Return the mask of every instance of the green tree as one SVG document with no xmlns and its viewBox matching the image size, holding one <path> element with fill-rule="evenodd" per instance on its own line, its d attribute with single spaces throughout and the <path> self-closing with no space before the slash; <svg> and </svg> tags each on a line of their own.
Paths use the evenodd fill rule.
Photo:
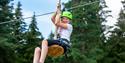
<svg viewBox="0 0 125 63">
<path fill-rule="evenodd" d="M 102 41 L 106 42 L 107 39 L 106 34 L 108 34 L 109 31 L 107 31 L 113 27 L 105 24 L 107 23 L 105 22 L 108 22 L 107 18 L 112 17 L 112 15 L 110 15 L 111 11 L 112 10 L 105 10 L 109 8 L 108 7 L 106 4 L 105 0 L 100 0 L 100 4 L 99 9 L 100 7 L 100 13 L 99 11 L 101 25 L 102 26 L 101 29 L 101 33 L 102 31 L 101 37 Z"/>
<path fill-rule="evenodd" d="M 121 9 L 120 13 L 119 14 L 118 22 L 116 23 L 116 27 L 113 31 L 109 32 L 111 33 L 110 37 L 107 42 L 105 46 L 105 50 L 106 52 L 105 56 L 101 61 L 101 63 L 115 63 L 113 62 L 118 63 L 124 63 L 125 61 L 125 48 L 124 50 L 125 44 L 125 23 L 124 19 L 125 21 L 125 16 L 124 9 Z M 123 1 L 123 5 L 124 3 L 125 1 Z"/>
<path fill-rule="evenodd" d="M 22 13 L 21 9 L 22 11 L 21 7 L 22 5 L 19 1 L 17 4 L 17 8 L 15 10 L 14 17 L 15 15 L 14 19 L 15 23 L 14 21 L 11 25 L 11 33 L 10 33 L 8 38 L 8 42 L 13 43 L 15 45 L 13 49 L 16 51 L 15 53 L 18 57 L 19 62 L 22 63 L 20 62 L 24 59 L 19 56 L 23 53 L 20 52 L 23 50 L 21 50 L 23 47 L 26 41 L 25 36 L 26 28 L 26 24 L 23 19 L 22 14 Z"/>
<path fill-rule="evenodd" d="M 53 40 L 54 34 L 52 31 L 51 32 L 48 39 Z"/>
<path fill-rule="evenodd" d="M 0 3 L 0 21 L 1 23 L 4 22 L 11 21 L 9 20 L 13 19 L 13 13 L 12 12 L 13 6 L 11 6 L 8 4 L 12 1 L 10 0 L 1 0 Z M 9 31 L 10 29 L 10 24 L 9 23 L 7 24 L 1 24 L 0 26 L 1 30 L 0 28 L 0 36 L 2 36 L 2 37 L 6 35 L 7 35 L 7 33 L 11 32 Z"/>
<path fill-rule="evenodd" d="M 25 33 L 26 37 L 25 36 L 26 40 L 25 38 L 26 41 L 25 46 L 24 44 L 21 50 L 20 55 L 23 56 L 21 57 L 25 59 L 21 62 L 26 63 L 32 63 L 34 52 L 35 47 L 37 47 L 38 46 L 40 42 L 43 38 L 42 34 L 40 33 L 38 28 L 37 25 L 36 19 L 35 16 L 35 12 L 32 18 L 31 24 L 30 24 L 27 32 Z"/>
<path fill-rule="evenodd" d="M 101 48 L 101 43 L 102 43 L 100 39 L 100 36 L 102 32 L 101 31 L 101 22 L 100 22 L 98 13 L 99 11 L 99 3 L 100 2 L 96 3 L 82 7 L 83 8 L 77 8 L 80 10 L 75 9 L 73 10 L 74 18 L 74 22 L 75 20 L 74 26 L 75 26 L 77 31 L 74 31 L 73 35 L 74 35 L 74 37 L 73 39 L 76 38 L 75 41 L 73 41 L 75 45 L 75 47 L 79 49 L 79 53 L 80 53 L 79 57 L 80 57 L 82 53 L 84 55 L 83 58 L 83 62 L 87 63 L 97 63 L 97 62 L 101 57 L 101 55 L 103 51 Z M 79 3 L 83 2 L 81 3 L 88 3 L 95 2 L 90 0 L 88 1 L 89 0 L 83 1 L 83 0 L 79 2 Z M 79 33 L 77 32 L 79 29 Z M 99 0 L 94 0 L 97 1 Z M 74 33 L 76 34 L 75 36 Z M 82 63 L 82 62 L 78 62 L 81 63 Z M 78 12 L 80 13 L 77 13 Z"/>
<path fill-rule="evenodd" d="M 15 12 L 14 17 L 15 15 L 14 21 L 16 21 L 12 23 L 11 26 L 11 30 L 10 37 L 8 38 L 10 42 L 12 42 L 17 45 L 23 44 L 23 43 L 22 39 L 23 41 L 25 36 L 24 33 L 25 31 L 26 33 L 26 24 L 23 19 L 22 16 L 22 14 L 21 9 L 22 11 L 21 6 L 22 6 L 20 2 L 18 2 L 17 7 L 15 10 Z"/>
<path fill-rule="evenodd" d="M 8 22 L 10 23 L 5 23 L 2 22 L 7 22 L 13 20 L 13 12 L 12 14 L 13 6 L 8 4 L 12 4 L 11 3 L 12 0 L 0 0 L 0 23 L 2 23 L 4 24 L 0 24 L 0 29 L 1 27 L 0 32 L 0 63 L 16 63 L 17 59 L 16 61 L 16 55 L 14 54 L 15 52 L 12 46 L 14 46 L 14 44 L 8 42 L 8 37 L 11 32 L 11 25 L 10 24 L 12 23 Z"/>
</svg>

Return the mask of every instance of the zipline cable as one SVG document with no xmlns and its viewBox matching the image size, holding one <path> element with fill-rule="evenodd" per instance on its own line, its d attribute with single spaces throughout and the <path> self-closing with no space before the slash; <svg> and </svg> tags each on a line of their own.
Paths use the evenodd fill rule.
<svg viewBox="0 0 125 63">
<path fill-rule="evenodd" d="M 15 22 L 17 21 L 16 20 L 20 20 L 20 19 L 13 20 L 5 22 L 1 22 L 0 25 L 3 24 L 10 23 L 11 22 Z M 47 15 L 54 13 L 55 12 L 48 12 L 50 13 L 45 13 L 40 15 L 36 15 L 36 17 Z M 22 18 L 24 19 L 28 19 L 33 17 L 25 17 L 27 18 Z"/>
<path fill-rule="evenodd" d="M 68 10 L 76 9 L 77 8 L 89 5 L 96 3 L 100 2 L 99 1 L 95 1 L 95 2 L 88 3 L 76 6 L 69 8 Z M 5 22 L 1 22 L 0 25 L 3 24 L 14 22 L 15 22 L 20 19 L 15 19 L 17 20 L 13 20 Z M 39 14 L 41 15 L 36 15 L 36 17 L 47 15 L 54 13 L 55 12 L 48 12 L 50 13 Z M 24 19 L 28 19 L 33 17 L 25 17 L 27 18 L 22 18 Z"/>
<path fill-rule="evenodd" d="M 76 6 L 70 8 L 67 10 L 71 10 L 76 8 L 83 7 L 89 5 L 100 2 L 98 1 L 93 2 L 84 4 L 83 4 Z"/>
</svg>

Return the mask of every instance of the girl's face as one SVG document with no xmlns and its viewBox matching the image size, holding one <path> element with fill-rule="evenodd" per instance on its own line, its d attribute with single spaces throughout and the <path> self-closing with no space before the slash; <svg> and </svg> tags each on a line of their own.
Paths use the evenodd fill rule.
<svg viewBox="0 0 125 63">
<path fill-rule="evenodd" d="M 66 17 L 62 17 L 62 22 L 64 23 L 68 23 L 70 20 Z"/>
</svg>

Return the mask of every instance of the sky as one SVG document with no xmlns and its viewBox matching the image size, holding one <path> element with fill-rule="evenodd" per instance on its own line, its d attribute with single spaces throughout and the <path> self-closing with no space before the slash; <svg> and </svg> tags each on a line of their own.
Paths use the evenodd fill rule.
<svg viewBox="0 0 125 63">
<path fill-rule="evenodd" d="M 18 1 L 20 1 L 22 5 L 22 7 L 23 11 L 22 9 L 23 15 L 24 19 L 25 17 L 29 17 L 33 15 L 34 11 L 36 15 L 44 14 L 45 13 L 52 12 L 56 10 L 57 0 L 31 0 L 33 1 L 29 0 L 17 0 L 13 1 L 13 2 L 16 8 L 16 6 Z M 43 37 L 46 38 L 47 38 L 50 32 L 53 31 L 54 31 L 54 26 L 51 21 L 51 18 L 52 14 L 48 14 L 50 15 L 40 16 L 42 17 L 37 17 L 37 20 L 39 31 L 42 32 Z M 109 10 L 113 10 L 112 11 L 111 15 L 113 15 L 113 19 L 112 17 L 108 18 L 107 26 L 108 25 L 113 26 L 117 21 L 118 15 L 120 10 L 122 6 L 120 1 L 122 0 L 106 0 L 106 2 L 109 8 Z M 25 20 L 27 24 L 30 24 L 31 20 L 32 19 L 29 19 Z M 68 0 L 61 0 L 61 2 L 66 2 L 70 0 Z"/>
<path fill-rule="evenodd" d="M 111 10 L 112 11 L 111 14 L 113 17 L 111 17 L 107 18 L 108 22 L 107 21 L 107 25 L 114 26 L 112 25 L 116 24 L 118 16 L 119 18 L 119 13 L 122 7 L 122 5 L 121 0 L 105 0 L 107 5 L 108 5 L 110 11 Z"/>
<path fill-rule="evenodd" d="M 23 15 L 24 19 L 26 17 L 31 17 L 35 11 L 36 16 L 37 15 L 38 15 L 50 12 L 54 12 L 56 9 L 57 4 L 58 0 L 31 0 L 33 1 L 29 0 L 17 0 L 13 1 L 14 5 L 15 9 L 18 2 L 19 1 L 20 1 L 22 5 L 21 9 L 22 8 Z M 48 14 L 50 15 L 47 15 L 35 18 L 37 19 L 37 24 L 39 25 L 37 25 L 39 29 L 40 33 L 41 31 L 43 36 L 45 38 L 47 38 L 51 31 L 55 32 L 54 31 L 54 27 L 55 28 L 51 21 L 51 18 L 52 14 Z M 27 19 L 25 20 L 27 24 L 30 24 L 31 20 L 32 19 Z M 67 0 L 61 0 L 61 2 L 65 2 L 64 3 L 69 1 Z"/>
</svg>

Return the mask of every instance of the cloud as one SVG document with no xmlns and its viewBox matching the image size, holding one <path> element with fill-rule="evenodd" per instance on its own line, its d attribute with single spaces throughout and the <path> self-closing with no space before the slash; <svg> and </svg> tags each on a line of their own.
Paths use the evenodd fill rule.
<svg viewBox="0 0 125 63">
<path fill-rule="evenodd" d="M 115 25 L 117 21 L 116 18 L 108 17 L 107 20 L 108 20 L 106 24 L 107 25 L 114 26 L 114 23 Z"/>
<path fill-rule="evenodd" d="M 121 0 L 106 0 L 106 2 L 109 7 L 110 10 L 111 8 L 112 12 L 113 17 L 117 18 L 120 10 L 121 10 L 122 7 Z"/>
<path fill-rule="evenodd" d="M 28 10 L 22 10 L 23 16 L 23 18 L 32 17 L 33 16 L 33 12 Z M 31 22 L 31 18 L 27 19 L 25 19 L 25 22 L 29 25 Z"/>
<path fill-rule="evenodd" d="M 111 10 L 112 11 L 111 14 L 113 17 L 112 19 L 111 17 L 106 19 L 108 20 L 107 25 L 111 25 L 111 26 L 115 24 L 116 24 L 117 20 L 118 16 L 119 18 L 119 13 L 121 9 L 122 6 L 121 1 L 122 0 L 105 0 L 107 5 L 108 5 L 110 11 Z"/>
<path fill-rule="evenodd" d="M 37 21 L 39 29 L 41 31 L 45 38 L 47 38 L 50 33 L 54 27 L 54 25 L 52 23 L 51 18 L 52 14 L 48 14 L 50 15 L 40 16 L 42 17 L 37 17 L 37 18 L 38 23 Z"/>
</svg>

